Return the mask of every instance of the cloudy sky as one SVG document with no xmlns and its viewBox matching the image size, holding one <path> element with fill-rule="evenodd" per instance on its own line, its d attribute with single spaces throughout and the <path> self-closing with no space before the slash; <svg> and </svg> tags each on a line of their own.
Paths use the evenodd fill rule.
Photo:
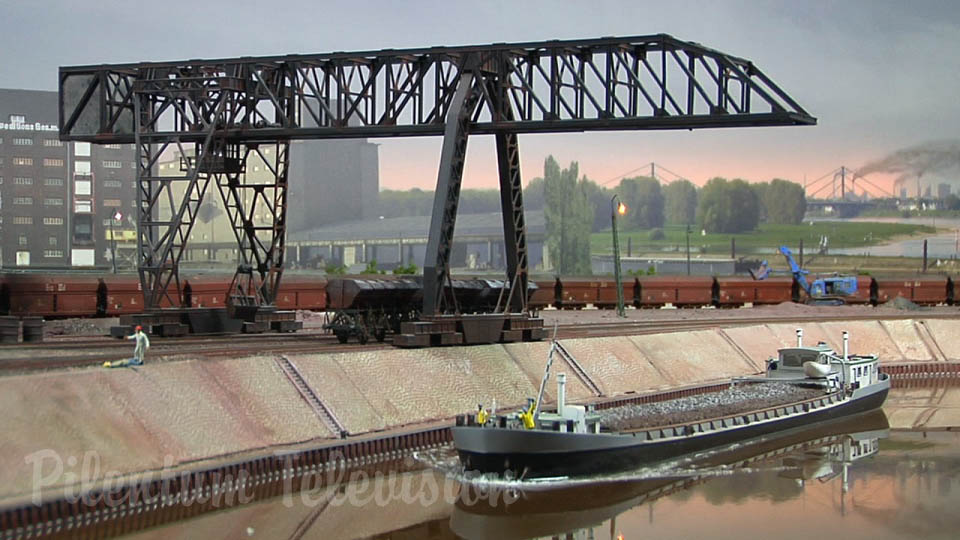
<svg viewBox="0 0 960 540">
<path fill-rule="evenodd" d="M 521 135 L 521 159 L 525 181 L 541 174 L 544 157 L 553 154 L 562 164 L 578 160 L 581 172 L 597 182 L 614 184 L 619 177 L 653 161 L 700 184 L 714 176 L 762 181 L 777 177 L 798 181 L 813 180 L 842 165 L 857 168 L 906 147 L 960 138 L 960 62 L 960 3 L 955 0 L 743 1 L 628 1 L 624 2 L 508 1 L 322 1 L 132 1 L 0 0 L 0 49 L 3 59 L 0 87 L 56 90 L 57 67 L 67 65 L 359 50 L 666 33 L 751 60 L 819 121 L 819 126 L 700 130 L 692 132 L 637 132 Z M 433 187 L 436 180 L 440 139 L 380 139 L 381 188 Z M 464 187 L 494 187 L 496 173 L 494 147 L 491 138 L 471 138 Z"/>
</svg>

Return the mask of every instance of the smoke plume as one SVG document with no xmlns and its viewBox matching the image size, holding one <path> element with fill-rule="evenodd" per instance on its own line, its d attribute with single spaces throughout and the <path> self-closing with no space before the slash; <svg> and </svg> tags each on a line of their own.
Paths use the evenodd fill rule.
<svg viewBox="0 0 960 540">
<path fill-rule="evenodd" d="M 942 177 L 946 180 L 954 182 L 960 177 L 960 141 L 951 140 L 932 142 L 896 151 L 888 156 L 881 159 L 867 164 L 857 171 L 858 176 L 863 176 L 873 173 L 878 173 L 896 175 L 894 186 L 895 191 L 912 181 L 916 183 L 919 192 L 920 186 L 920 179 L 927 175 Z"/>
</svg>

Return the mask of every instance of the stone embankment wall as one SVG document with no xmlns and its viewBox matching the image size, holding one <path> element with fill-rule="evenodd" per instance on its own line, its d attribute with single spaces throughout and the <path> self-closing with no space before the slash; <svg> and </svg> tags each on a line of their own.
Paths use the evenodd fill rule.
<svg viewBox="0 0 960 540">
<path fill-rule="evenodd" d="M 333 434 L 306 403 L 270 355 L 236 359 L 150 363 L 135 370 L 94 368 L 0 377 L 0 434 L 0 502 L 29 495 L 38 474 L 41 479 L 62 465 L 61 484 L 78 481 L 85 457 L 98 463 L 97 476 L 121 475 L 291 444 L 332 439 Z M 442 419 L 496 403 L 499 409 L 520 407 L 539 387 L 549 342 L 485 346 L 288 356 L 323 403 L 353 435 Z M 795 325 L 771 324 L 666 334 L 563 340 L 563 344 L 583 369 L 583 375 L 558 357 L 552 371 L 568 373 L 568 400 L 581 401 L 598 397 L 589 387 L 598 387 L 603 396 L 671 388 L 760 372 L 775 349 L 795 344 Z M 803 325 L 805 343 L 825 341 L 840 351 L 842 330 L 851 333 L 851 353 L 877 352 L 887 363 L 960 361 L 960 321 L 910 320 L 883 322 L 815 323 Z M 891 413 L 893 427 L 915 427 L 927 417 L 921 407 Z M 554 400 L 555 382 L 547 385 L 547 400 Z"/>
</svg>

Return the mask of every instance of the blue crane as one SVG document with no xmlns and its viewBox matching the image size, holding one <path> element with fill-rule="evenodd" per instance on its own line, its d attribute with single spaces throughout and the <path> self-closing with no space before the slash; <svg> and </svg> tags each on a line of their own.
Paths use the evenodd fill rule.
<svg viewBox="0 0 960 540">
<path fill-rule="evenodd" d="M 841 305 L 845 303 L 845 297 L 851 296 L 857 292 L 857 278 L 853 276 L 841 276 L 837 275 L 828 277 L 816 278 L 811 282 L 806 279 L 809 271 L 800 267 L 794 259 L 790 250 L 787 246 L 779 246 L 779 252 L 784 255 L 790 267 L 792 275 L 799 285 L 806 293 L 808 297 L 808 303 L 820 305 Z"/>
</svg>

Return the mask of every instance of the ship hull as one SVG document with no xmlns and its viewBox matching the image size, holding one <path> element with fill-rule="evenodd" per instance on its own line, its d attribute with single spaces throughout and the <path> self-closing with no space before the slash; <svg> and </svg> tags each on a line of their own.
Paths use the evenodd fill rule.
<svg viewBox="0 0 960 540">
<path fill-rule="evenodd" d="M 771 418 L 749 420 L 751 414 L 735 415 L 737 419 L 748 419 L 739 423 L 721 421 L 711 423 L 720 427 L 704 429 L 705 422 L 693 424 L 681 435 L 650 439 L 649 430 L 633 433 L 608 434 L 567 433 L 554 431 L 484 428 L 474 426 L 453 428 L 454 445 L 466 470 L 500 474 L 509 473 L 519 478 L 534 478 L 593 475 L 621 471 L 736 442 L 785 430 L 867 412 L 881 407 L 889 390 L 889 378 L 867 388 L 855 390 L 851 396 L 831 405 Z"/>
</svg>

